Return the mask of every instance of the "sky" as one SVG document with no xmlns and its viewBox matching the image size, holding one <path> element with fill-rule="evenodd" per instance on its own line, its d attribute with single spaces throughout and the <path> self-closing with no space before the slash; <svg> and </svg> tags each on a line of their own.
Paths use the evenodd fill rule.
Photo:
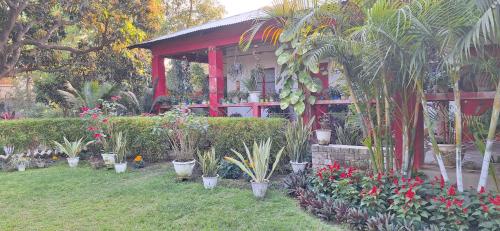
<svg viewBox="0 0 500 231">
<path fill-rule="evenodd" d="M 230 16 L 258 9 L 265 6 L 270 5 L 272 4 L 272 0 L 219 0 L 220 3 L 225 6 L 226 10 L 226 16 Z"/>
</svg>

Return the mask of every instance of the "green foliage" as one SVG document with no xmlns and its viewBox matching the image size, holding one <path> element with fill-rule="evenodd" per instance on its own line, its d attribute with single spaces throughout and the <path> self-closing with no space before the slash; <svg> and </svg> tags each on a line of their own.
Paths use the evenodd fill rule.
<svg viewBox="0 0 500 231">
<path fill-rule="evenodd" d="M 226 156 L 225 160 L 237 165 L 240 169 L 251 177 L 253 181 L 259 183 L 263 183 L 269 180 L 277 166 L 281 156 L 284 149 L 285 148 L 281 148 L 276 155 L 274 162 L 271 169 L 269 173 L 268 173 L 271 156 L 271 149 L 272 143 L 269 137 L 266 142 L 262 141 L 258 144 L 255 140 L 251 151 L 249 150 L 245 143 L 243 143 L 245 148 L 247 160 L 243 155 L 236 151 L 232 150 L 239 160 Z"/>
<path fill-rule="evenodd" d="M 202 169 L 203 176 L 208 177 L 214 177 L 216 176 L 220 166 L 220 160 L 217 156 L 214 148 L 212 148 L 212 149 L 208 151 L 202 152 L 198 150 L 198 162 L 199 162 Z"/>
<path fill-rule="evenodd" d="M 287 126 L 285 131 L 286 145 L 285 147 L 286 153 L 292 161 L 298 162 L 302 162 L 306 153 L 307 153 L 309 145 L 309 139 L 312 133 L 312 126 L 314 122 L 314 116 L 308 123 L 304 123 L 303 119 L 299 118 L 296 122 L 289 123 Z"/>
<path fill-rule="evenodd" d="M 281 119 L 227 118 L 208 118 L 209 127 L 207 136 L 207 141 L 210 146 L 214 147 L 219 158 L 231 154 L 231 149 L 234 148 L 239 151 L 243 151 L 241 145 L 243 142 L 250 143 L 256 140 L 262 140 L 271 136 L 274 144 L 271 152 L 276 153 L 279 148 L 283 147 L 284 143 L 284 138 L 281 131 L 288 121 Z M 20 151 L 35 142 L 48 145 L 52 145 L 52 141 L 63 142 L 63 137 L 67 137 L 68 140 L 78 140 L 87 133 L 87 127 L 85 122 L 77 118 L 55 118 L 53 119 L 25 119 L 4 121 L 0 121 L 0 142 L 1 145 L 8 144 L 15 146 L 16 150 Z M 157 161 L 166 159 L 168 148 L 165 144 L 168 142 L 165 136 L 160 136 L 154 133 L 159 117 L 114 117 L 109 120 L 113 125 L 114 131 L 121 131 L 129 133 L 128 140 L 130 153 L 133 157 L 138 154 L 142 155 L 146 161 Z M 92 140 L 93 138 L 87 136 L 87 140 Z"/>
<path fill-rule="evenodd" d="M 73 158 L 77 157 L 80 153 L 89 143 L 85 144 L 83 141 L 84 138 L 80 138 L 79 140 L 72 142 L 68 141 L 65 136 L 64 139 L 64 143 L 62 144 L 56 141 L 54 141 L 54 143 L 59 150 L 64 153 L 68 155 L 69 158 Z"/>
<path fill-rule="evenodd" d="M 112 138 L 112 148 L 113 152 L 116 156 L 117 160 L 117 163 L 124 163 L 126 160 L 128 145 L 127 136 L 123 134 L 124 133 L 120 131 L 120 132 L 113 134 L 111 140 Z"/>
</svg>

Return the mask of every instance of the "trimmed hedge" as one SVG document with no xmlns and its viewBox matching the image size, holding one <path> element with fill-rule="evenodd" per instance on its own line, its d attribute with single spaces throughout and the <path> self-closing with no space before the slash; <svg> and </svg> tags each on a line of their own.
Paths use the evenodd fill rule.
<svg viewBox="0 0 500 231">
<path fill-rule="evenodd" d="M 207 138 L 208 145 L 215 147 L 217 152 L 222 156 L 227 155 L 231 155 L 231 149 L 235 149 L 241 152 L 244 151 L 243 142 L 251 146 L 254 140 L 258 141 L 271 137 L 273 141 L 273 155 L 284 145 L 284 137 L 282 131 L 287 121 L 283 119 L 274 118 L 270 119 L 246 118 L 227 118 L 208 118 L 209 126 Z M 71 140 L 75 140 L 85 136 L 86 132 L 86 128 L 83 121 L 78 118 L 57 118 L 53 119 L 28 119 L 0 121 L 0 146 L 6 143 L 13 144 L 17 147 L 26 147 L 35 146 L 42 144 L 49 146 L 53 146 L 52 140 L 61 142 L 64 136 Z M 147 161 L 156 161 L 166 159 L 167 157 L 166 137 L 159 137 L 152 132 L 158 117 L 117 117 L 112 119 L 115 129 L 127 132 L 130 140 L 130 147 L 133 155 L 140 153 Z"/>
</svg>

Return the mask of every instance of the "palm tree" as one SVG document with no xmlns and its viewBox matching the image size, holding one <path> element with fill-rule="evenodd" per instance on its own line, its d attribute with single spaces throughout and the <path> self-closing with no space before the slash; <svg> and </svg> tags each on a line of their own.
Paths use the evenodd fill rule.
<svg viewBox="0 0 500 231">
<path fill-rule="evenodd" d="M 85 82 L 82 89 L 80 90 L 75 89 L 70 82 L 66 82 L 65 86 L 67 90 L 57 90 L 65 99 L 69 103 L 75 108 L 83 108 L 81 107 L 94 108 L 100 106 L 100 100 L 106 100 L 111 98 L 115 94 L 119 93 L 118 86 L 106 82 L 102 83 L 95 81 L 91 81 L 89 82 Z"/>
</svg>

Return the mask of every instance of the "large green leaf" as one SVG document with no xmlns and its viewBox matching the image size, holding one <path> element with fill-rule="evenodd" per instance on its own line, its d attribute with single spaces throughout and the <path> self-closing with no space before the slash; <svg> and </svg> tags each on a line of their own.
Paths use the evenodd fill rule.
<svg viewBox="0 0 500 231">
<path fill-rule="evenodd" d="M 316 97 L 312 95 L 311 94 L 308 98 L 308 103 L 312 105 L 313 104 L 316 102 Z"/>
<path fill-rule="evenodd" d="M 295 110 L 298 115 L 304 114 L 303 113 L 305 110 L 305 106 L 304 102 L 298 102 L 294 107 Z"/>
<path fill-rule="evenodd" d="M 295 104 L 299 101 L 302 94 L 302 92 L 295 91 L 297 92 L 292 92 L 294 93 L 290 94 L 290 102 L 291 104 Z"/>
<path fill-rule="evenodd" d="M 292 54 L 288 52 L 284 52 L 278 57 L 277 62 L 280 65 L 282 65 L 286 63 L 291 59 L 292 55 Z"/>
</svg>

